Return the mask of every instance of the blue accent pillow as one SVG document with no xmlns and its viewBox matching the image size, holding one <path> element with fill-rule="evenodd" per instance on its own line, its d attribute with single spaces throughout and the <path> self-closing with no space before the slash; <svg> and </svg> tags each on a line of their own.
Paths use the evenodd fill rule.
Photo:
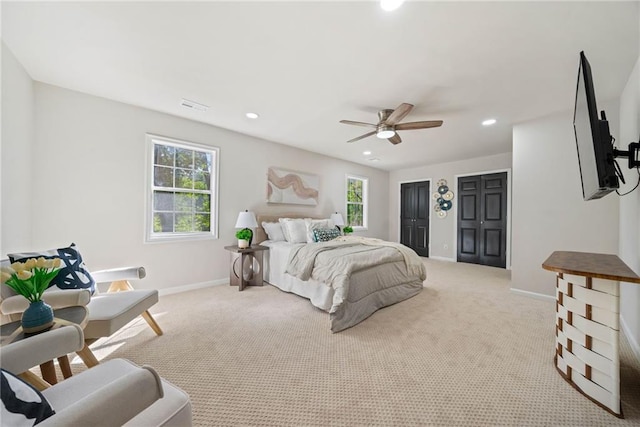
<svg viewBox="0 0 640 427">
<path fill-rule="evenodd" d="M 340 236 L 340 231 L 336 228 L 325 228 L 321 229 L 317 229 L 313 230 L 315 242 L 324 242 L 332 240 Z"/>
<path fill-rule="evenodd" d="M 40 252 L 32 252 L 9 254 L 8 257 L 11 262 L 24 262 L 30 258 L 37 258 L 42 257 L 46 259 L 60 258 L 62 263 L 61 271 L 58 274 L 51 282 L 49 287 L 55 286 L 60 289 L 89 289 L 92 295 L 95 291 L 96 283 L 86 268 L 81 255 L 73 242 L 69 247 L 49 250 Z"/>
<path fill-rule="evenodd" d="M 56 413 L 42 394 L 37 390 L 20 378 L 1 368 L 0 377 L 0 385 L 2 406 L 0 416 L 3 425 L 20 426 L 34 426 Z"/>
</svg>

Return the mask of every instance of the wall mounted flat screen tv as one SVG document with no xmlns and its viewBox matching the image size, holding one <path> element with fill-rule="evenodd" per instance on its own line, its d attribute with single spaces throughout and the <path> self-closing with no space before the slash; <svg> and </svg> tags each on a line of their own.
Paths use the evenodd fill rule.
<svg viewBox="0 0 640 427">
<path fill-rule="evenodd" d="M 596 102 L 595 93 L 590 65 L 584 53 L 581 51 L 576 93 L 574 115 L 574 128 L 578 154 L 584 200 L 598 199 L 619 188 L 619 184 L 614 165 L 614 150 L 607 120 L 603 110 L 599 119 Z"/>
</svg>

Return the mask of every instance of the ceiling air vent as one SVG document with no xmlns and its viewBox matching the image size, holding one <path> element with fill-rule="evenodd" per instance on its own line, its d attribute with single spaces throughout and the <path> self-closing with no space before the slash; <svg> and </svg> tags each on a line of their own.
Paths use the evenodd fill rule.
<svg viewBox="0 0 640 427">
<path fill-rule="evenodd" d="M 186 108 L 187 108 L 203 112 L 205 112 L 208 110 L 209 106 L 185 99 L 182 99 L 180 105 Z"/>
</svg>

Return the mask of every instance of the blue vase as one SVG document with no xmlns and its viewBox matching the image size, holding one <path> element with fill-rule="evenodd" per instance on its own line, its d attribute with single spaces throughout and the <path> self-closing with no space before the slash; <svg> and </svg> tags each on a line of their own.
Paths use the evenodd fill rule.
<svg viewBox="0 0 640 427">
<path fill-rule="evenodd" d="M 31 302 L 27 309 L 23 313 L 21 322 L 24 333 L 34 333 L 42 331 L 52 326 L 53 324 L 53 311 L 50 305 L 49 305 L 42 301 Z"/>
</svg>

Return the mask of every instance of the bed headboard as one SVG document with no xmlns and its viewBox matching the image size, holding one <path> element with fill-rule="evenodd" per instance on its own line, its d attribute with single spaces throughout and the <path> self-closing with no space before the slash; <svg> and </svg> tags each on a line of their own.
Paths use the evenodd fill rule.
<svg viewBox="0 0 640 427">
<path fill-rule="evenodd" d="M 286 213 L 282 214 L 258 214 L 257 217 L 258 228 L 256 230 L 253 241 L 253 244 L 258 244 L 268 239 L 266 233 L 262 226 L 262 222 L 278 222 L 279 218 L 303 218 L 322 219 L 327 218 L 330 216 L 321 217 L 323 216 L 312 215 L 297 213 Z"/>
</svg>

